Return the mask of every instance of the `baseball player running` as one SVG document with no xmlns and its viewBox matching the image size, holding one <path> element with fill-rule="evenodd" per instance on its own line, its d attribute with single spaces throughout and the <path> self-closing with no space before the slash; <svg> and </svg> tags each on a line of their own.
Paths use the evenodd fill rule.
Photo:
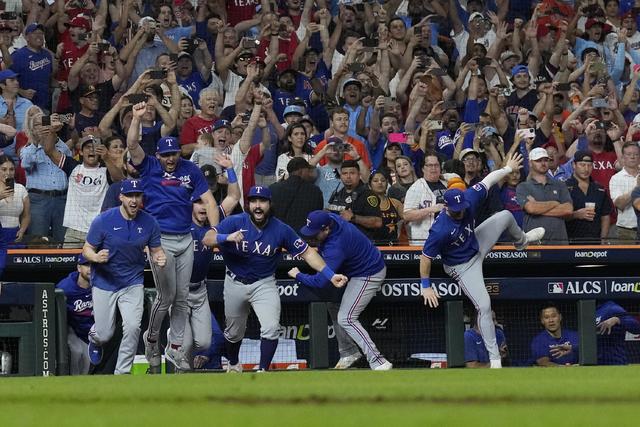
<svg viewBox="0 0 640 427">
<path fill-rule="evenodd" d="M 337 318 L 338 323 L 356 343 L 365 355 L 372 370 L 384 371 L 392 369 L 392 364 L 383 357 L 358 319 L 358 318 L 381 287 L 386 275 L 386 267 L 381 253 L 366 236 L 353 225 L 337 215 L 319 210 L 309 213 L 307 220 L 307 225 L 301 228 L 300 232 L 303 236 L 315 239 L 319 244 L 319 252 L 332 270 L 341 272 L 350 278 L 342 298 Z M 319 288 L 328 285 L 328 280 L 320 274 L 309 275 L 301 273 L 297 267 L 289 271 L 288 275 L 307 286 Z"/>
<path fill-rule="evenodd" d="M 194 352 L 208 351 L 211 345 L 212 331 L 219 331 L 220 327 L 210 309 L 206 283 L 206 279 L 213 256 L 212 248 L 203 243 L 204 236 L 211 229 L 207 221 L 206 208 L 202 200 L 198 199 L 193 204 L 191 233 L 193 238 L 194 261 L 187 300 L 188 308 L 188 321 L 184 336 L 183 345 L 186 354 L 193 367 L 198 368 L 208 362 L 201 357 L 196 360 L 193 356 Z M 219 217 L 224 218 L 237 206 L 241 196 L 240 190 L 231 159 L 225 156 L 216 156 L 216 162 L 226 170 L 228 179 L 227 195 L 219 205 Z"/>
<path fill-rule="evenodd" d="M 211 225 L 218 224 L 219 215 L 216 202 L 208 188 L 207 182 L 199 168 L 191 162 L 180 158 L 180 145 L 178 139 L 171 137 L 164 137 L 157 141 L 156 157 L 146 155 L 139 143 L 140 135 L 140 121 L 145 112 L 146 104 L 142 102 L 133 106 L 133 116 L 127 137 L 127 144 L 133 166 L 139 171 L 146 196 L 145 201 L 145 208 L 158 222 L 161 232 L 162 246 L 167 254 L 167 266 L 161 270 L 151 264 L 157 290 L 157 294 L 151 310 L 148 329 L 143 335 L 146 356 L 150 366 L 150 371 L 157 370 L 161 363 L 161 354 L 158 342 L 158 334 L 167 311 L 171 308 L 169 343 L 166 350 L 166 358 L 180 370 L 189 370 L 190 366 L 182 348 L 184 332 L 187 320 L 187 299 L 193 263 L 193 241 L 190 230 L 191 224 L 192 201 L 200 198 L 206 207 L 207 217 Z"/>
<path fill-rule="evenodd" d="M 474 218 L 478 207 L 487 196 L 488 189 L 513 171 L 522 167 L 522 155 L 512 154 L 507 158 L 506 166 L 490 173 L 480 182 L 465 191 L 450 189 L 444 193 L 445 208 L 437 217 L 432 226 L 425 242 L 420 260 L 420 270 L 422 293 L 425 305 L 433 308 L 439 305 L 437 289 L 431 287 L 430 276 L 432 259 L 441 254 L 445 272 L 458 281 L 459 285 L 475 306 L 477 313 L 477 324 L 489 355 L 491 368 L 502 368 L 501 359 L 496 340 L 494 324 L 492 319 L 490 299 L 484 283 L 482 267 L 483 260 L 505 230 L 514 238 L 516 250 L 524 250 L 530 242 L 538 241 L 544 236 L 545 230 L 541 227 L 533 229 L 526 233 L 518 226 L 512 214 L 508 211 L 504 210 L 495 214 L 485 221 L 476 229 Z"/>
<path fill-rule="evenodd" d="M 81 253 L 77 260 L 77 270 L 71 273 L 57 284 L 56 288 L 62 290 L 66 298 L 66 306 L 68 330 L 67 339 L 70 355 L 70 375 L 83 375 L 88 373 L 90 366 L 90 360 L 87 352 L 90 328 L 94 324 L 92 294 L 90 279 L 91 268 L 87 259 Z"/>
<path fill-rule="evenodd" d="M 269 367 L 276 350 L 280 331 L 280 300 L 275 278 L 275 272 L 282 247 L 294 256 L 300 256 L 315 270 L 337 287 L 343 286 L 348 279 L 340 274 L 335 274 L 318 253 L 305 242 L 287 225 L 271 215 L 271 192 L 267 187 L 253 186 L 248 193 L 249 212 L 228 217 L 206 234 L 203 240 L 205 245 L 210 246 L 217 244 L 222 252 L 226 266 L 226 275 L 224 285 L 224 293 L 226 328 L 224 332 L 229 363 L 227 372 L 241 372 L 242 368 L 239 362 L 239 351 L 246 328 L 246 323 L 250 306 L 254 310 L 260 323 L 261 348 L 259 371 L 267 371 Z"/>
<path fill-rule="evenodd" d="M 95 218 L 90 227 L 82 254 L 91 264 L 91 277 L 94 317 L 95 321 L 89 333 L 89 356 L 92 364 L 98 365 L 102 358 L 102 345 L 108 342 L 114 332 L 117 307 L 122 317 L 123 336 L 121 341 L 114 374 L 129 374 L 131 369 L 138 344 L 143 311 L 145 254 L 144 249 L 148 246 L 151 256 L 151 264 L 162 269 L 166 263 L 166 256 L 161 246 L 160 229 L 155 219 L 145 212 L 140 210 L 142 201 L 142 183 L 137 180 L 126 180 L 122 182 L 120 198 L 121 206 L 107 210 Z"/>
</svg>

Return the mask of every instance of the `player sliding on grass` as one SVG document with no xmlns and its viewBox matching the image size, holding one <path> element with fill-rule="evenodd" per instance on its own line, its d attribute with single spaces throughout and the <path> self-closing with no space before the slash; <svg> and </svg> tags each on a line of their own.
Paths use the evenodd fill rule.
<svg viewBox="0 0 640 427">
<path fill-rule="evenodd" d="M 524 250 L 530 242 L 538 241 L 544 236 L 545 230 L 541 227 L 533 229 L 526 233 L 518 226 L 512 214 L 505 210 L 497 213 L 475 228 L 475 215 L 480 204 L 487 196 L 489 188 L 514 171 L 521 168 L 523 157 L 519 154 L 511 154 L 506 161 L 506 166 L 490 173 L 479 183 L 464 191 L 457 189 L 449 189 L 444 193 L 445 209 L 434 221 L 424 245 L 420 261 L 420 270 L 422 293 L 425 304 L 433 308 L 439 305 L 437 290 L 431 286 L 430 277 L 432 259 L 441 254 L 445 272 L 458 282 L 461 288 L 473 303 L 477 312 L 477 323 L 486 348 L 489 354 L 491 368 L 501 368 L 501 359 L 496 340 L 494 325 L 492 320 L 490 298 L 484 283 L 482 265 L 484 259 L 504 231 L 508 231 L 514 237 L 516 250 Z"/>
</svg>

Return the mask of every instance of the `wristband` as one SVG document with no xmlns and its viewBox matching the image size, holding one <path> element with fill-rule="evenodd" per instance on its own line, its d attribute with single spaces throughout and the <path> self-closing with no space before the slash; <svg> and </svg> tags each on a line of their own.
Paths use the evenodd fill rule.
<svg viewBox="0 0 640 427">
<path fill-rule="evenodd" d="M 431 288 L 431 283 L 430 278 L 421 278 L 421 287 L 424 289 L 428 289 L 430 286 Z"/>
<path fill-rule="evenodd" d="M 227 238 L 228 238 L 229 234 L 224 234 L 220 233 L 216 235 L 216 240 L 218 244 L 222 244 L 222 243 L 226 242 Z"/>
<path fill-rule="evenodd" d="M 331 280 L 335 274 L 335 273 L 327 264 L 320 272 L 320 274 L 324 276 L 326 279 Z"/>
<path fill-rule="evenodd" d="M 231 184 L 235 183 L 238 181 L 236 176 L 235 171 L 233 168 L 230 168 L 226 169 L 228 179 L 228 183 Z"/>
</svg>

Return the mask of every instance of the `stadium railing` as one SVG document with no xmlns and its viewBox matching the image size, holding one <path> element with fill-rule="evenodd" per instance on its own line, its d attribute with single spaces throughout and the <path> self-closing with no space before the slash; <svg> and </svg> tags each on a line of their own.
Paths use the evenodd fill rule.
<svg viewBox="0 0 640 427">
<path fill-rule="evenodd" d="M 538 319 L 540 306 L 547 301 L 554 301 L 563 314 L 565 327 L 581 331 L 581 363 L 595 364 L 595 325 L 593 310 L 597 301 L 610 299 L 620 303 L 630 313 L 640 313 L 640 279 L 635 266 L 640 250 L 636 245 L 577 246 L 533 246 L 523 252 L 516 251 L 510 246 L 497 246 L 490 252 L 485 264 L 485 281 L 499 323 L 504 329 L 509 347 L 511 366 L 527 365 L 530 339 L 542 329 Z M 472 310 L 456 282 L 446 276 L 436 260 L 432 279 L 443 298 L 443 309 L 427 310 L 421 301 L 417 262 L 420 252 L 418 247 L 390 247 L 382 249 L 388 268 L 387 278 L 381 290 L 361 317 L 361 321 L 383 353 L 398 366 L 462 366 L 462 334 L 469 325 L 468 317 Z M 323 368 L 332 366 L 338 357 L 333 327 L 326 311 L 325 300 L 338 300 L 339 294 L 328 295 L 312 291 L 286 278 L 286 270 L 302 264 L 286 253 L 277 278 L 282 301 L 282 337 L 293 352 L 291 367 Z M 10 280 L 26 278 L 56 282 L 74 269 L 77 250 L 9 250 L 7 275 Z M 212 310 L 223 325 L 222 278 L 222 259 L 217 253 L 211 267 L 208 286 Z M 13 313 L 21 313 L 25 298 L 30 300 L 35 308 L 33 285 L 24 288 L 27 295 L 20 300 L 7 300 L 16 284 L 4 284 L 0 296 L 0 314 L 6 306 L 13 307 Z M 68 372 L 61 355 L 66 339 L 59 338 L 56 352 L 52 356 L 57 362 L 55 369 L 49 366 L 49 373 L 63 374 Z M 630 363 L 640 363 L 640 337 L 630 336 L 626 342 Z M 259 338 L 258 320 L 252 314 L 248 323 L 247 339 Z M 41 375 L 44 371 L 40 365 L 40 370 L 14 370 L 23 375 Z M 0 316 L 0 330 L 4 330 L 9 318 Z M 67 328 L 58 328 L 59 332 L 49 330 L 50 336 L 61 335 Z M 40 350 L 28 348 L 23 350 L 33 355 L 33 361 Z M 145 280 L 147 287 L 153 288 L 150 274 Z M 4 340 L 0 347 L 14 345 Z M 25 317 L 23 321 L 32 322 L 34 317 Z M 19 329 L 18 322 L 11 321 L 12 325 Z"/>
</svg>

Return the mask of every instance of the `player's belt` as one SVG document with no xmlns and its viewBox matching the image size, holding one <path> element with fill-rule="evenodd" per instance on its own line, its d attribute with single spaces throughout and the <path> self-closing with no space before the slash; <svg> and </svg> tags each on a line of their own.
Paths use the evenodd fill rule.
<svg viewBox="0 0 640 427">
<path fill-rule="evenodd" d="M 248 285 L 252 284 L 256 282 L 256 280 L 243 278 L 236 275 L 232 272 L 230 270 L 226 270 L 226 275 L 232 279 L 233 280 L 239 282 L 243 284 Z"/>
</svg>

